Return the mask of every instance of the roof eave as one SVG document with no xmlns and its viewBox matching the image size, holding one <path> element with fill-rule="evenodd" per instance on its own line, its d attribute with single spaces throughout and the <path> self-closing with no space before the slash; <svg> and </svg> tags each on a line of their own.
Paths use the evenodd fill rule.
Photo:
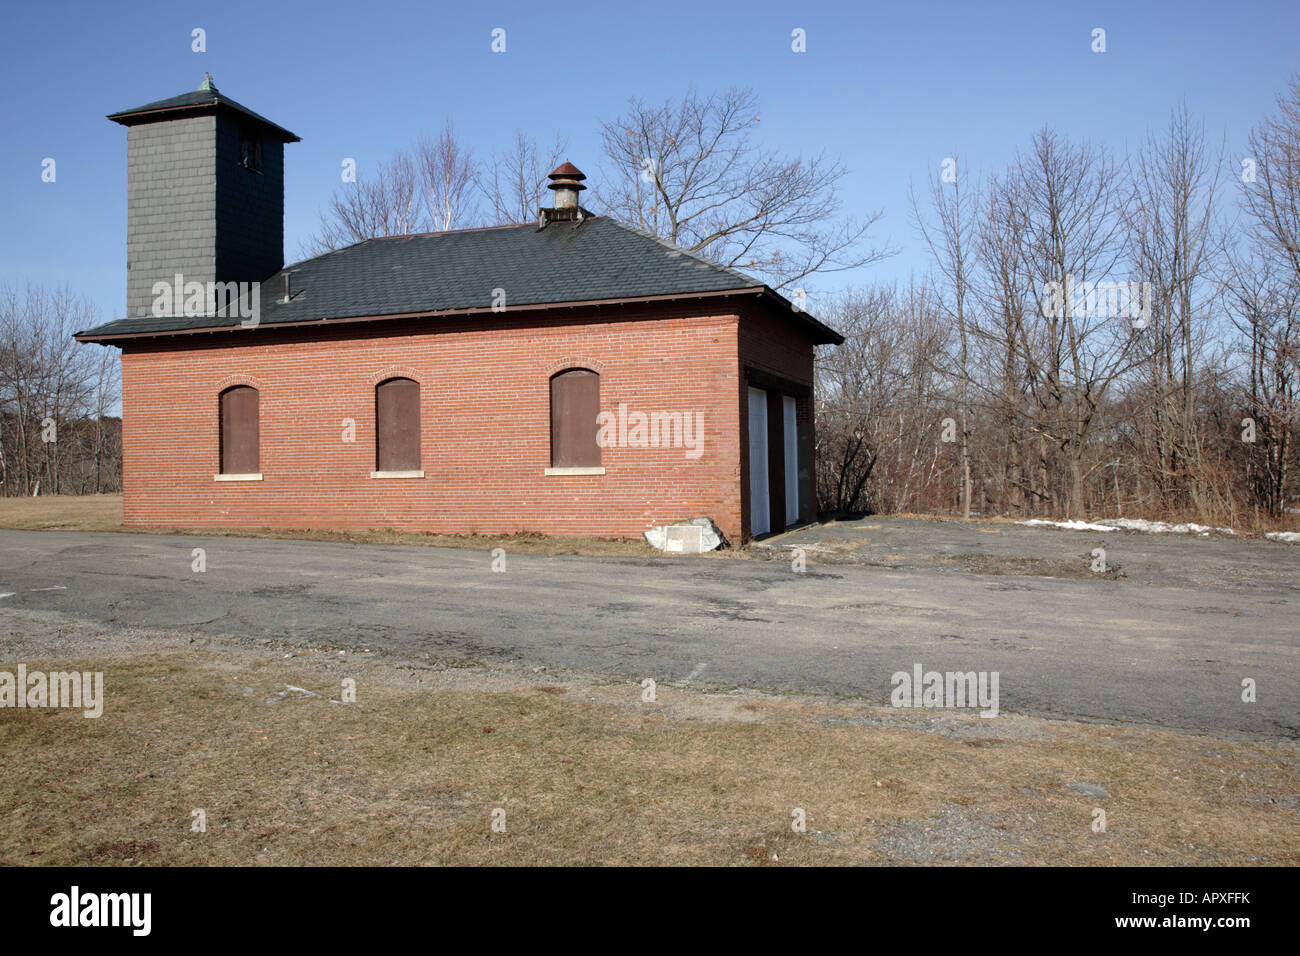
<svg viewBox="0 0 1300 956">
<path fill-rule="evenodd" d="M 722 298 L 741 295 L 762 295 L 768 289 L 764 286 L 649 296 L 567 301 L 510 306 L 508 311 L 513 312 L 585 308 L 613 305 L 628 305 L 707 298 Z M 467 308 L 304 320 L 266 323 L 255 327 L 272 329 L 291 328 L 305 328 L 422 318 L 467 317 L 482 314 L 501 314 L 490 306 L 478 306 Z M 76 332 L 73 337 L 79 342 L 103 344 L 118 340 L 167 337 L 246 330 L 250 327 L 237 323 L 232 325 L 94 335 L 93 329 Z"/>
<path fill-rule="evenodd" d="M 815 318 L 804 310 L 796 308 L 790 301 L 770 287 L 764 285 L 761 290 L 761 296 L 779 309 L 788 313 L 800 324 L 812 333 L 814 344 L 823 345 L 841 345 L 844 341 L 844 336 Z"/>
<path fill-rule="evenodd" d="M 617 305 L 627 305 L 709 298 L 723 298 L 739 296 L 755 296 L 776 307 L 809 331 L 815 344 L 838 345 L 844 341 L 843 336 L 802 310 L 795 309 L 789 301 L 765 284 L 731 289 L 669 294 L 657 296 L 626 297 L 544 303 L 511 306 L 509 311 L 544 311 Z M 268 323 L 263 328 L 306 328 L 423 318 L 466 317 L 483 314 L 500 314 L 487 305 L 469 308 L 316 319 Z M 93 329 L 76 332 L 73 338 L 82 343 L 110 344 L 118 341 L 247 330 L 247 326 L 238 323 L 230 325 L 95 335 Z"/>
<path fill-rule="evenodd" d="M 214 113 L 221 109 L 225 109 L 234 114 L 256 122 L 277 133 L 285 143 L 301 142 L 301 137 L 274 123 L 246 111 L 221 102 L 208 103 L 186 104 L 147 110 L 130 110 L 106 115 L 107 119 L 127 127 L 149 122 L 160 114 L 187 115 L 199 115 L 210 112 Z"/>
</svg>

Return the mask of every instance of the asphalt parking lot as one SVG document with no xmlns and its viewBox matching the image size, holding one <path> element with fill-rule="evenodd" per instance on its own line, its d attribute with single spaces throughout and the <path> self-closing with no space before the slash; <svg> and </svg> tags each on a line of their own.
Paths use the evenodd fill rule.
<svg viewBox="0 0 1300 956">
<path fill-rule="evenodd" d="M 870 520 L 804 529 L 739 558 L 712 556 L 657 559 L 508 555 L 505 572 L 493 572 L 490 553 L 468 550 L 218 537 L 0 531 L 0 607 L 42 611 L 111 626 L 167 628 L 287 647 L 365 648 L 413 663 L 475 661 L 709 687 L 741 686 L 888 701 L 895 671 L 999 671 L 1002 710 L 1028 714 L 1114 721 L 1252 737 L 1295 738 L 1300 727 L 1300 626 L 1300 548 L 1263 541 L 1086 533 L 902 519 Z M 1116 571 L 1103 575 L 1089 572 L 1089 554 L 1102 542 Z M 1257 683 L 1257 702 L 1242 702 L 1242 680 Z M 790 547 L 803 547 L 807 570 L 795 572 Z M 207 570 L 193 571 L 194 548 L 203 548 Z"/>
</svg>

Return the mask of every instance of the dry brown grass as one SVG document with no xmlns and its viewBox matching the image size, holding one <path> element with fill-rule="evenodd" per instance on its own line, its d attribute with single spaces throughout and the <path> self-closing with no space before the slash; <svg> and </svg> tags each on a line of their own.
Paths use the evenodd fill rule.
<svg viewBox="0 0 1300 956">
<path fill-rule="evenodd" d="M 38 497 L 0 497 L 0 527 L 27 530 L 119 531 L 123 530 L 123 496 L 118 495 L 50 495 Z"/>
<path fill-rule="evenodd" d="M 1005 717 L 959 723 L 959 737 L 881 724 L 895 718 L 860 706 L 755 696 L 713 696 L 661 687 L 657 704 L 642 704 L 636 685 L 518 684 L 502 690 L 454 689 L 436 674 L 423 673 L 426 688 L 379 664 L 306 663 L 245 653 L 116 656 L 80 664 L 105 673 L 108 703 L 97 721 L 69 711 L 0 710 L 0 864 L 784 864 L 934 862 L 1106 865 L 1110 864 L 1300 864 L 1297 763 L 1293 749 L 1152 731 Z M 297 696 L 267 704 L 288 683 L 334 697 L 347 673 L 358 679 L 355 705 Z M 1098 801 L 1065 787 L 1071 780 L 1101 783 L 1111 795 Z M 790 825 L 794 808 L 806 810 L 808 833 L 795 834 Z M 190 832 L 194 808 L 207 810 L 208 832 Z M 1107 809 L 1107 832 L 1092 833 L 1092 810 Z M 491 832 L 493 809 L 506 810 L 506 833 Z M 67 669 L 69 662 L 28 662 L 29 669 Z"/>
</svg>

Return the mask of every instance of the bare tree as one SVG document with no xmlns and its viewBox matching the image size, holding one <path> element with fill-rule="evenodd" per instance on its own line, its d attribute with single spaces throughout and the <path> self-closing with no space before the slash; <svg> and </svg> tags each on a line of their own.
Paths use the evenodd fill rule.
<svg viewBox="0 0 1300 956">
<path fill-rule="evenodd" d="M 436 138 L 423 137 L 416 143 L 413 160 L 423 199 L 423 211 L 432 231 L 446 231 L 470 224 L 475 215 L 473 203 L 477 172 L 472 149 L 464 147 L 460 142 L 449 118 Z"/>
<path fill-rule="evenodd" d="M 1208 490 L 1203 484 L 1203 443 L 1196 400 L 1198 372 L 1211 331 L 1217 287 L 1212 281 L 1218 173 L 1223 158 L 1208 155 L 1203 129 L 1193 123 L 1184 104 L 1174 111 L 1164 137 L 1149 133 L 1135 159 L 1130 258 L 1137 275 L 1152 285 L 1152 312 L 1142 337 L 1140 374 L 1145 380 L 1145 397 L 1136 409 L 1151 452 L 1142 456 L 1166 505 L 1184 497 L 1199 513 Z"/>
<path fill-rule="evenodd" d="M 852 514 L 866 509 L 868 488 L 883 444 L 884 405 L 899 384 L 894 377 L 894 358 L 890 350 L 888 311 L 892 305 L 893 290 L 881 287 L 866 292 L 848 291 L 829 307 L 825 316 L 846 336 L 843 345 L 820 353 L 817 371 L 816 447 L 819 510 L 827 514 Z"/>
<path fill-rule="evenodd" d="M 531 223 L 536 221 L 538 209 L 550 205 L 547 188 L 547 174 L 561 164 L 568 141 L 557 136 L 550 150 L 543 152 L 534 141 L 521 131 L 517 131 L 509 149 L 500 155 L 493 153 L 489 165 L 480 173 L 479 187 L 487 202 L 492 223 L 498 225 Z"/>
<path fill-rule="evenodd" d="M 1024 210 L 1025 242 L 1024 267 L 1038 298 L 1032 335 L 1027 322 L 1021 344 L 1037 412 L 1032 427 L 1054 446 L 1064 463 L 1066 514 L 1085 509 L 1086 447 L 1096 414 L 1108 388 L 1130 366 L 1134 329 L 1127 318 L 1110 314 L 1097 300 L 1071 294 L 1102 281 L 1116 281 L 1124 247 L 1126 212 L 1120 174 L 1113 160 L 1098 147 L 1070 143 L 1048 128 L 1034 135 L 1029 155 L 1019 158 L 1015 169 Z"/>
<path fill-rule="evenodd" d="M 85 439 L 79 458 L 79 467 L 82 477 L 80 493 L 100 493 L 121 488 L 121 421 L 110 414 L 121 400 L 120 353 L 116 348 L 104 347 L 90 365 L 90 399 L 88 406 L 90 421 L 79 430 Z"/>
<path fill-rule="evenodd" d="M 1293 77 L 1288 89 L 1278 97 L 1277 112 L 1260 123 L 1250 135 L 1249 145 L 1255 176 L 1242 175 L 1241 202 L 1248 230 L 1244 249 L 1234 250 L 1228 261 L 1233 303 L 1233 321 L 1242 334 L 1249 369 L 1243 396 L 1253 440 L 1247 460 L 1247 478 L 1255 499 L 1269 515 L 1280 516 L 1295 486 L 1296 453 L 1300 438 L 1300 407 L 1297 403 L 1297 381 L 1300 377 L 1300 77 Z"/>
<path fill-rule="evenodd" d="M 1253 130 L 1248 142 L 1257 174 L 1243 177 L 1242 201 L 1249 218 L 1257 254 L 1276 262 L 1275 271 L 1286 279 L 1300 281 L 1300 74 L 1293 77 L 1287 90 L 1277 97 L 1277 113 L 1266 119 Z"/>
<path fill-rule="evenodd" d="M 818 494 L 823 511 L 966 509 L 978 502 L 1012 513 L 1083 516 L 1109 511 L 1258 529 L 1294 529 L 1300 471 L 1300 76 L 1279 98 L 1277 110 L 1253 131 L 1243 165 L 1240 222 L 1228 230 L 1220 224 L 1222 156 L 1184 106 L 1174 109 L 1167 128 L 1150 133 L 1129 158 L 1042 129 L 1006 171 L 973 187 L 970 178 L 933 178 L 913 196 L 913 216 L 932 254 L 933 271 L 904 292 L 885 288 L 843 296 L 824 315 L 847 334 L 845 345 L 818 354 Z M 948 456 L 933 433 L 936 421 L 961 410 L 963 446 Z"/>
<path fill-rule="evenodd" d="M 941 299 L 958 332 L 958 354 L 949 358 L 947 372 L 957 383 L 959 450 L 962 471 L 961 504 L 963 518 L 969 520 L 971 512 L 972 478 L 971 457 L 970 356 L 969 311 L 974 302 L 972 291 L 972 272 L 975 267 L 974 247 L 976 218 L 972 206 L 979 207 L 979 186 L 977 181 L 968 189 L 964 188 L 965 175 L 959 169 L 956 154 L 949 158 L 951 165 L 935 172 L 928 180 L 929 212 L 924 212 L 914 189 L 910 195 L 913 220 L 930 250 L 944 282 Z"/>
<path fill-rule="evenodd" d="M 821 356 L 817 367 L 818 418 L 817 439 L 819 508 L 829 514 L 866 511 L 934 509 L 944 501 L 948 466 L 944 460 L 941 432 L 942 413 L 949 398 L 935 355 L 949 347 L 949 328 L 928 286 L 913 283 L 900 291 L 893 286 L 846 292 L 828 307 L 825 316 L 845 334 L 845 343 Z"/>
<path fill-rule="evenodd" d="M 360 171 L 355 182 L 345 182 L 334 191 L 327 210 L 321 216 L 317 233 L 302 244 L 306 255 L 319 255 L 365 239 L 447 230 L 477 224 L 476 194 L 473 187 L 478 175 L 471 150 L 461 145 L 449 120 L 437 138 L 424 137 L 410 150 L 398 150 L 389 161 L 379 164 L 371 175 Z"/>
<path fill-rule="evenodd" d="M 38 488 L 49 494 L 82 489 L 78 477 L 85 464 L 83 436 L 98 427 L 107 427 L 107 408 L 116 401 L 117 353 L 108 360 L 93 346 L 76 343 L 72 334 L 95 323 L 94 309 L 65 286 L 52 290 L 29 286 L 21 291 L 9 284 L 0 286 L 0 466 L 0 489 L 5 494 L 31 494 Z"/>
<path fill-rule="evenodd" d="M 1297 425 L 1300 421 L 1297 387 L 1300 371 L 1297 367 L 1297 355 L 1300 350 L 1300 299 L 1286 278 L 1279 277 L 1272 267 L 1276 265 L 1258 257 L 1233 265 L 1234 322 L 1243 335 L 1241 350 L 1247 359 L 1246 380 L 1241 390 L 1246 417 L 1241 421 L 1243 441 L 1247 442 L 1246 481 L 1254 501 L 1270 516 L 1281 516 L 1296 484 Z"/>
<path fill-rule="evenodd" d="M 1037 303 L 1023 260 L 1025 219 L 1016 176 L 1010 175 L 988 180 L 977 247 L 983 281 L 976 287 L 983 319 L 973 324 L 973 336 L 982 374 L 984 406 L 990 410 L 991 430 L 996 436 L 1001 511 L 1039 511 L 1048 501 L 1042 436 L 1038 437 L 1040 453 L 1036 461 L 1030 459 L 1027 364 L 1021 344 L 1027 340 L 1026 317 Z"/>
<path fill-rule="evenodd" d="M 321 214 L 319 231 L 304 243 L 306 254 L 318 255 L 367 239 L 384 236 L 405 235 L 420 231 L 420 186 L 417 170 L 409 154 L 400 150 L 392 160 L 377 167 L 373 175 L 359 173 L 356 181 L 338 186 L 331 198 L 328 212 Z"/>
<path fill-rule="evenodd" d="M 854 268 L 879 260 L 888 252 L 864 246 L 867 232 L 880 215 L 879 211 L 860 221 L 843 216 L 838 186 L 848 171 L 824 156 L 788 158 L 754 143 L 754 133 L 760 121 L 757 96 L 751 89 L 733 89 L 703 97 L 691 89 L 678 101 L 655 107 L 633 98 L 625 114 L 602 125 L 602 140 L 608 165 L 597 192 L 602 208 L 615 217 L 720 264 L 757 273 L 779 290 L 812 276 Z"/>
</svg>

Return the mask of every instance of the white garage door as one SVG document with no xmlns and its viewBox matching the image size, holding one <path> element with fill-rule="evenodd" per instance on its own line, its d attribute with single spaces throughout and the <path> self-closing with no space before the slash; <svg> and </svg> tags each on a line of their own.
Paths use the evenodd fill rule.
<svg viewBox="0 0 1300 956">
<path fill-rule="evenodd" d="M 770 531 L 770 514 L 768 472 L 767 394 L 763 389 L 749 388 L 748 393 L 749 469 L 751 534 L 756 535 L 764 534 Z"/>
</svg>

